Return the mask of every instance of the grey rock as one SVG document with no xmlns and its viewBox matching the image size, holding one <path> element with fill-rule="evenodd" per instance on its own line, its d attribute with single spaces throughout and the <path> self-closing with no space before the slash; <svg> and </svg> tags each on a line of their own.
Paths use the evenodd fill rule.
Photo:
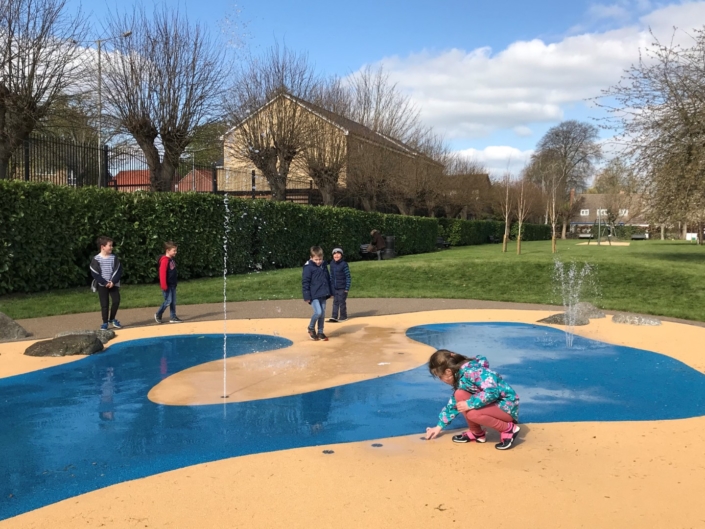
<svg viewBox="0 0 705 529">
<path fill-rule="evenodd" d="M 574 321 L 568 322 L 565 313 L 558 313 L 537 321 L 540 323 L 545 323 L 561 325 L 567 325 L 582 326 L 587 325 L 591 322 L 588 318 L 582 315 L 578 314 L 575 315 Z"/>
<path fill-rule="evenodd" d="M 26 330 L 2 312 L 0 312 L 0 342 L 25 338 L 29 336 Z"/>
<path fill-rule="evenodd" d="M 103 345 L 98 337 L 94 335 L 71 335 L 38 342 L 32 345 L 26 350 L 24 354 L 29 356 L 46 357 L 56 357 L 78 355 L 90 355 L 103 350 Z"/>
<path fill-rule="evenodd" d="M 605 318 L 606 316 L 604 312 L 598 308 L 591 304 L 586 302 L 581 302 L 574 305 L 574 310 L 577 314 L 585 317 L 589 319 Z"/>
<path fill-rule="evenodd" d="M 100 329 L 98 330 L 85 330 L 63 331 L 57 334 L 56 334 L 55 338 L 66 336 L 80 335 L 95 336 L 104 344 L 116 337 L 114 330 L 104 330 Z"/>
<path fill-rule="evenodd" d="M 612 317 L 612 321 L 615 323 L 619 323 L 623 324 L 643 326 L 656 326 L 661 325 L 661 320 L 655 317 L 650 317 L 640 316 L 635 314 L 625 313 L 617 314 Z"/>
</svg>

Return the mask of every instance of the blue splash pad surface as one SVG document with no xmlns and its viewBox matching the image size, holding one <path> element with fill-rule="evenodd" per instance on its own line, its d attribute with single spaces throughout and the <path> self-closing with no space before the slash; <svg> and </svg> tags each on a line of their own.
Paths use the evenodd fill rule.
<svg viewBox="0 0 705 529">
<path fill-rule="evenodd" d="M 106 352 L 77 362 L 0 380 L 0 520 L 113 484 L 195 464 L 242 455 L 309 446 L 366 440 L 419 433 L 435 421 L 450 392 L 448 387 L 430 378 L 424 366 L 402 373 L 289 397 L 209 406 L 169 406 L 154 404 L 146 398 L 150 389 L 167 376 L 193 366 L 222 357 L 223 335 L 193 335 L 139 340 L 112 345 Z M 467 354 L 484 354 L 521 395 L 520 419 L 524 422 L 646 420 L 691 417 L 705 414 L 705 376 L 682 363 L 665 356 L 636 349 L 612 346 L 576 337 L 573 348 L 567 349 L 562 331 L 523 324 L 503 323 L 467 323 L 418 326 L 408 330 L 408 336 L 421 342 Z M 291 346 L 290 340 L 272 336 L 242 334 L 228 336 L 228 358 Z"/>
</svg>

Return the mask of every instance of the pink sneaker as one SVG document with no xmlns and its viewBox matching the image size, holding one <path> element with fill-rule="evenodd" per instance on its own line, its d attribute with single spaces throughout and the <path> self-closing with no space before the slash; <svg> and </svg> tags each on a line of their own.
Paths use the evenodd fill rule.
<svg viewBox="0 0 705 529">
<path fill-rule="evenodd" d="M 514 423 L 510 423 L 510 427 L 505 432 L 501 432 L 500 437 L 500 443 L 495 444 L 495 448 L 499 450 L 506 450 L 511 449 L 513 445 L 520 430 L 520 427 Z"/>
<path fill-rule="evenodd" d="M 476 435 L 469 431 L 467 431 L 460 434 L 453 436 L 452 441 L 456 443 L 468 443 L 474 441 L 480 443 L 486 443 L 486 435 L 483 431 L 482 435 Z"/>
</svg>

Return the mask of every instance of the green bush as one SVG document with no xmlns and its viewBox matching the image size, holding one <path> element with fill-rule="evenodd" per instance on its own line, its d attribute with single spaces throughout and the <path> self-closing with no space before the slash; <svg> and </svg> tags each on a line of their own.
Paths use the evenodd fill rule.
<svg viewBox="0 0 705 529">
<path fill-rule="evenodd" d="M 524 223 L 522 226 L 522 240 L 524 241 L 551 240 L 551 226 L 543 224 L 532 224 Z M 519 228 L 518 223 L 513 223 L 510 229 L 510 237 L 517 239 Z"/>
<path fill-rule="evenodd" d="M 332 247 L 341 246 L 350 262 L 359 259 L 358 249 L 360 244 L 369 242 L 371 229 L 378 229 L 385 235 L 395 235 L 395 249 L 399 255 L 433 251 L 438 231 L 437 219 L 368 213 L 347 208 L 311 207 L 282 202 L 228 198 L 229 223 L 225 223 L 226 211 L 224 196 L 195 193 L 118 193 L 113 190 L 90 187 L 76 189 L 48 184 L 0 180 L 0 294 L 15 292 L 32 292 L 89 284 L 89 261 L 96 252 L 95 239 L 100 235 L 107 235 L 115 240 L 115 252 L 124 264 L 124 283 L 148 283 L 157 279 L 156 259 L 163 253 L 163 241 L 174 240 L 179 246 L 179 278 L 186 279 L 219 275 L 223 273 L 224 241 L 227 226 L 228 273 L 301 266 L 309 256 L 309 247 L 321 245 L 329 259 Z"/>
<path fill-rule="evenodd" d="M 488 242 L 490 235 L 497 237 L 502 237 L 503 231 L 504 223 L 492 220 L 478 220 L 468 221 L 457 219 L 451 219 L 443 218 L 438 220 L 442 237 L 453 246 L 460 246 L 484 244 Z"/>
</svg>

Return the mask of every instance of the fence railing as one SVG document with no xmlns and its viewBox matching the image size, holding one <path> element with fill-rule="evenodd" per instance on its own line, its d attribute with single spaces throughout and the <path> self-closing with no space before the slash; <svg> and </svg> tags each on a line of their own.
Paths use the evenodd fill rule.
<svg viewBox="0 0 705 529">
<path fill-rule="evenodd" d="M 31 137 L 11 157 L 8 167 L 8 178 L 17 180 L 50 182 L 59 185 L 66 185 L 75 187 L 92 186 L 108 187 L 123 192 L 149 191 L 151 187 L 151 174 L 144 155 L 139 148 L 121 145 L 115 146 L 77 143 L 49 137 Z M 191 159 L 181 161 L 174 174 L 172 190 L 176 192 L 195 192 L 226 193 L 245 198 L 271 198 L 271 190 L 266 179 L 252 170 L 225 169 L 214 163 L 206 165 L 197 164 Z M 287 200 L 298 203 L 317 205 L 322 204 L 322 197 L 310 179 L 300 179 L 289 177 L 287 185 Z"/>
</svg>

